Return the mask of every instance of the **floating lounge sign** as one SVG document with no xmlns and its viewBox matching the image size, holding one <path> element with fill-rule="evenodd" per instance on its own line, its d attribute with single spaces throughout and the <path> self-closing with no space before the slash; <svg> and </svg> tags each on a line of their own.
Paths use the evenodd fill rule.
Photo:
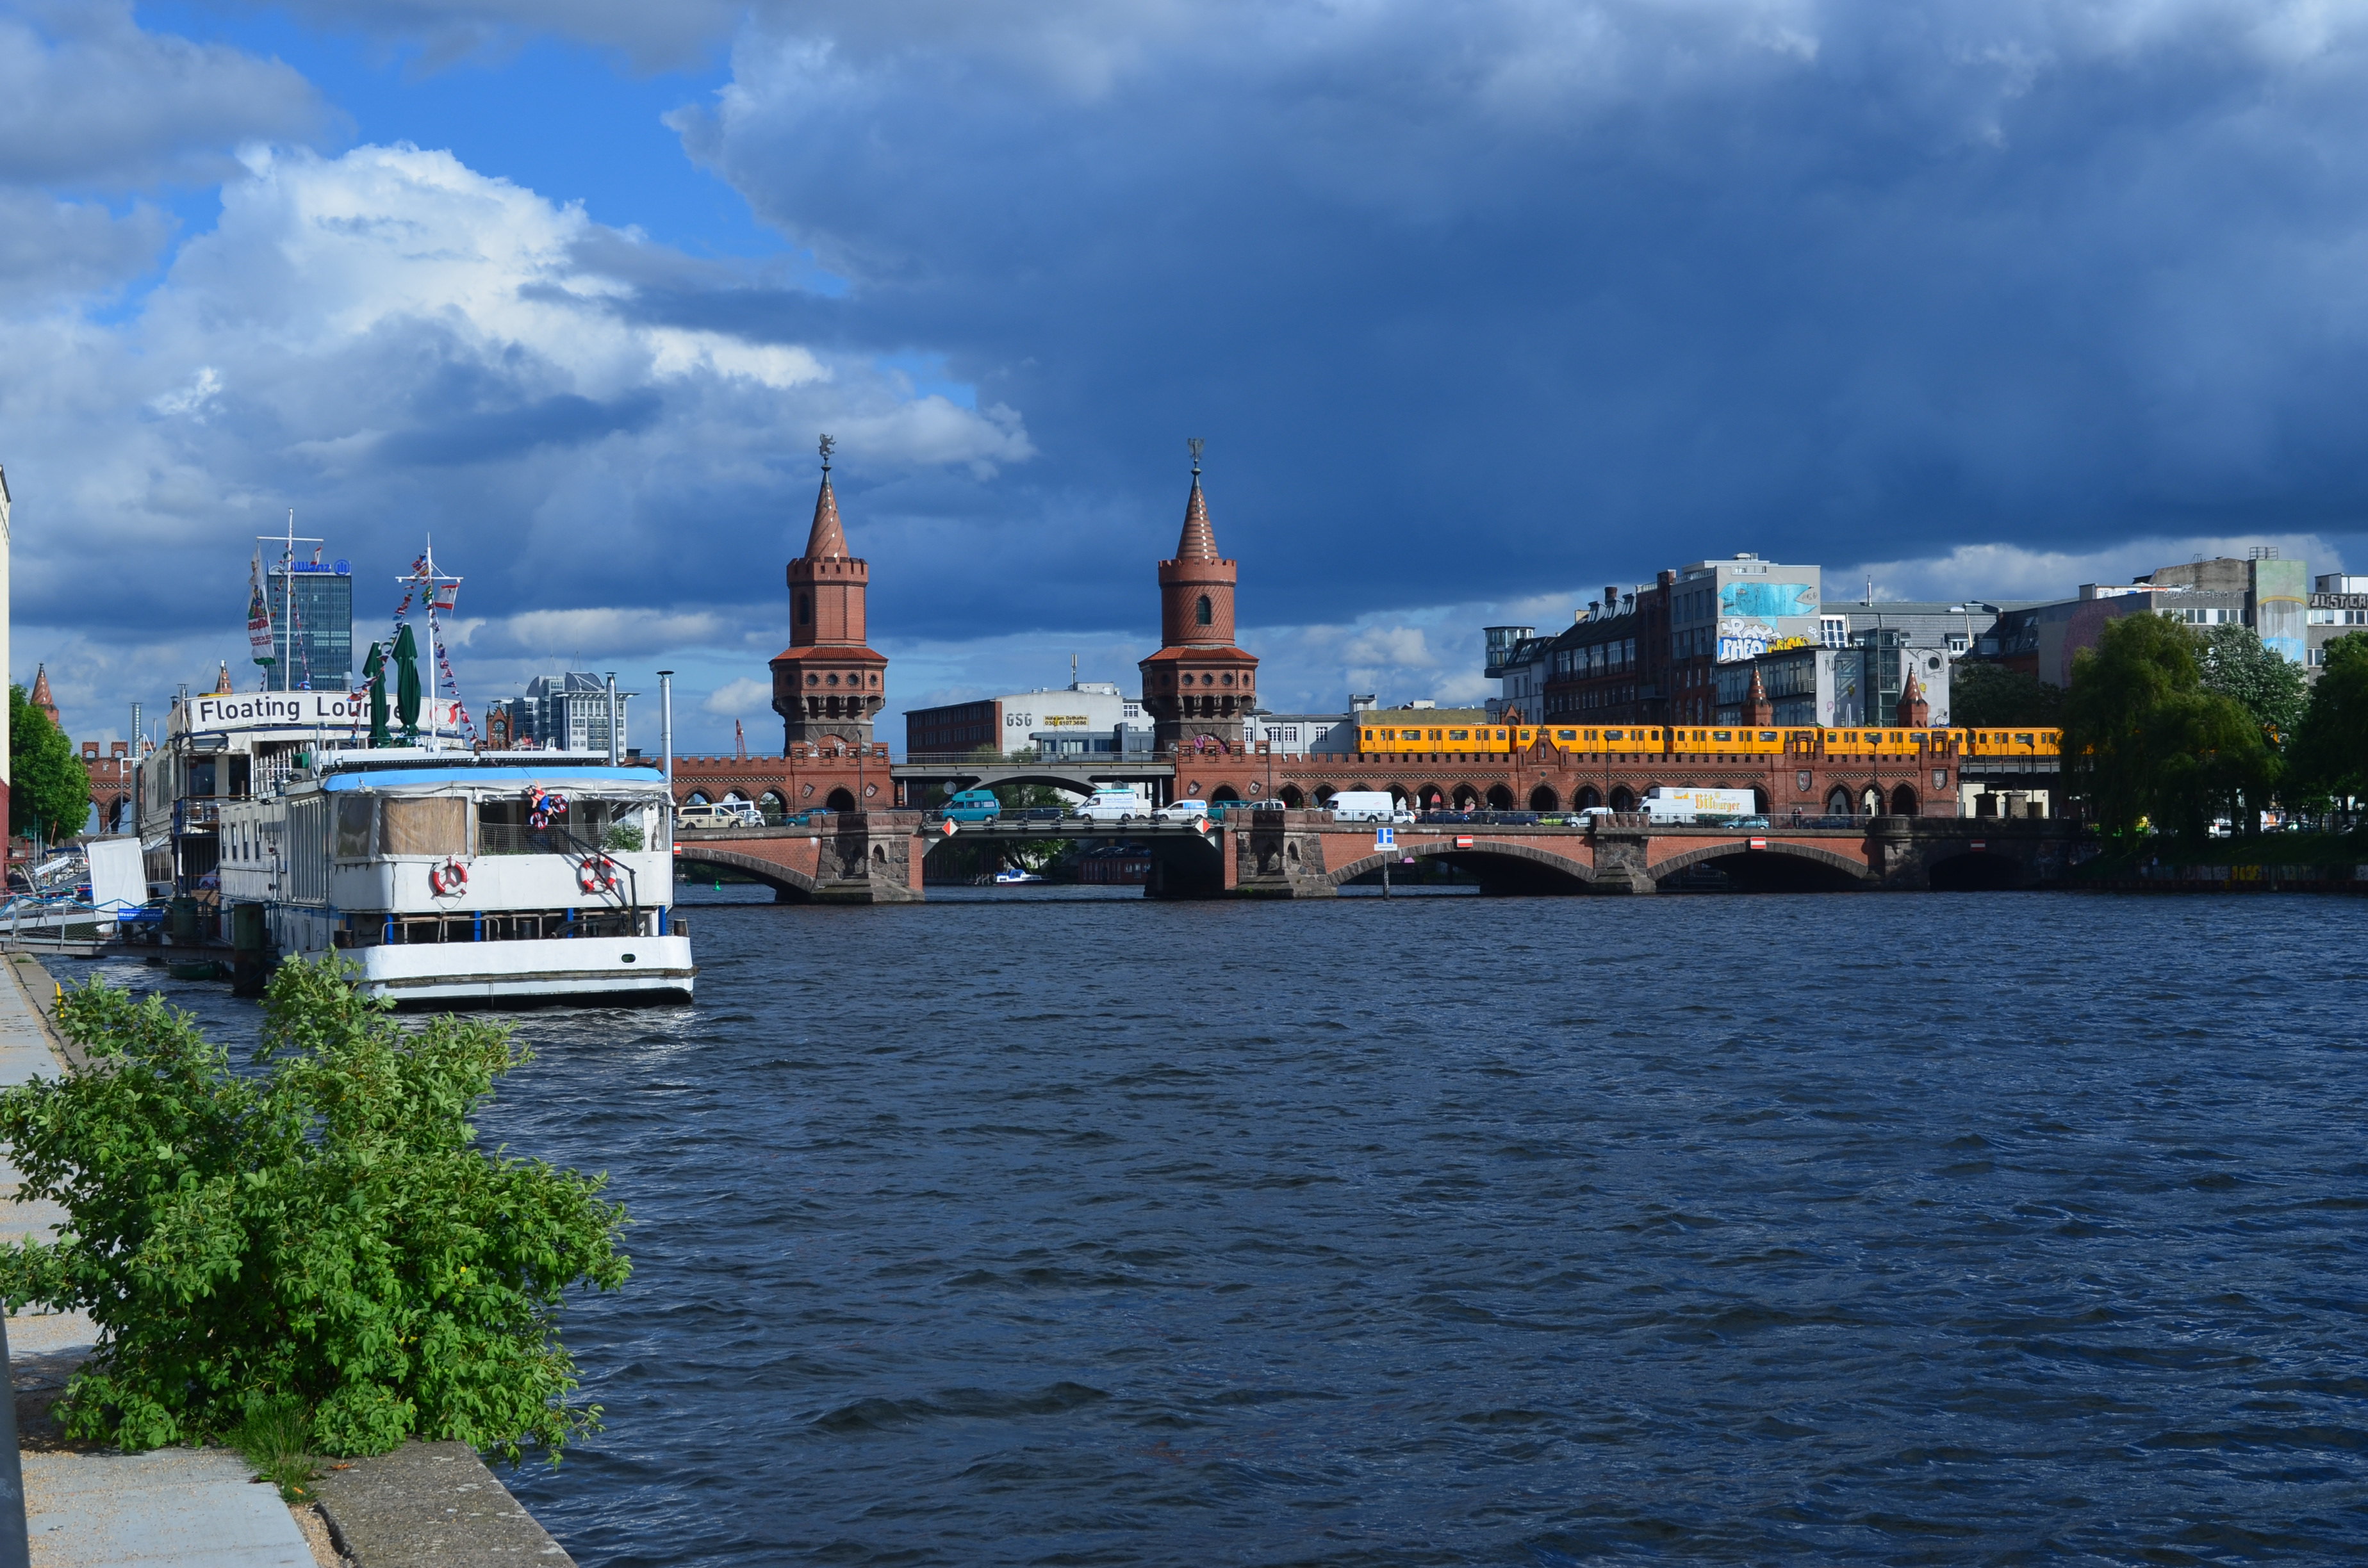
<svg viewBox="0 0 2368 1568">
<path fill-rule="evenodd" d="M 368 728 L 370 714 L 368 694 L 294 691 L 190 696 L 187 704 L 188 730 L 214 732 L 257 729 L 359 730 Z M 422 713 L 423 721 L 433 719 L 446 731 L 459 727 L 458 705 L 448 700 L 435 705 L 440 711 Z"/>
</svg>

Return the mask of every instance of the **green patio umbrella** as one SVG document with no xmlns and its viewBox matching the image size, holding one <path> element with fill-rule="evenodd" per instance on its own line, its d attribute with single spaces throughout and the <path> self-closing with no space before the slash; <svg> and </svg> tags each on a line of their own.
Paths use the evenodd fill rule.
<svg viewBox="0 0 2368 1568">
<path fill-rule="evenodd" d="M 388 705 L 385 689 L 384 672 L 385 656 L 381 643 L 372 642 L 363 667 L 370 695 L 370 744 L 373 747 L 390 746 L 393 743 L 388 728 Z"/>
<path fill-rule="evenodd" d="M 411 625 L 405 621 L 399 630 L 393 649 L 397 676 L 396 699 L 396 716 L 403 726 L 407 738 L 416 738 L 422 697 L 416 643 Z"/>
</svg>

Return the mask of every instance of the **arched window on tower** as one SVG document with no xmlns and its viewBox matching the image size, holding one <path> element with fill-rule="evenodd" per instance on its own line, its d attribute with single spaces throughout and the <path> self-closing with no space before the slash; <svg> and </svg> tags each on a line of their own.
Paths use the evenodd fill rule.
<svg viewBox="0 0 2368 1568">
<path fill-rule="evenodd" d="M 1212 624 L 1212 608 L 1211 599 L 1207 595 L 1199 596 L 1196 608 L 1196 623 L 1201 626 L 1209 626 Z"/>
<path fill-rule="evenodd" d="M 798 597 L 797 614 L 800 624 L 811 624 L 813 619 L 813 609 L 811 595 L 802 594 Z"/>
</svg>

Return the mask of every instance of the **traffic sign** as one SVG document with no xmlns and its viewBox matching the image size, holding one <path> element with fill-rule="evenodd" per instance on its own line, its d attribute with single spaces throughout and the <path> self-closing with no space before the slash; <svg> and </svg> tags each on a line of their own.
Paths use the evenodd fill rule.
<svg viewBox="0 0 2368 1568">
<path fill-rule="evenodd" d="M 1375 848 L 1380 849 L 1395 847 L 1395 832 L 1394 826 L 1383 825 L 1376 828 L 1376 838 Z"/>
<path fill-rule="evenodd" d="M 950 818 L 941 822 L 941 835 L 948 836 L 953 835 L 958 831 L 958 824 L 953 820 Z"/>
</svg>

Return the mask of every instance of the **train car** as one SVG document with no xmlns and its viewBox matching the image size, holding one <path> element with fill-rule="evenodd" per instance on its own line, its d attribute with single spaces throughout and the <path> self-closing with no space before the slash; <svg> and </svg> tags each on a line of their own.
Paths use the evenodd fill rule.
<svg viewBox="0 0 2368 1568">
<path fill-rule="evenodd" d="M 1381 719 L 1360 724 L 1358 751 L 1363 755 L 1504 756 L 1525 751 L 1542 740 L 1564 751 L 1590 755 L 1784 755 L 1801 753 L 1907 758 L 1955 748 L 1960 755 L 1987 758 L 2054 757 L 2060 754 L 2060 730 L 1922 729 L 1893 727 L 1787 727 L 1614 725 L 1497 723 L 1457 715 L 1441 718 L 1428 710 L 1394 710 Z"/>
<path fill-rule="evenodd" d="M 1378 722 L 1367 722 L 1360 726 L 1358 751 L 1370 755 L 1502 756 L 1525 751 L 1542 739 L 1565 751 L 1630 754 L 1661 753 L 1666 746 L 1663 726 L 1596 726 L 1498 723 L 1461 720 L 1436 721 L 1425 710 L 1391 710 Z"/>
</svg>

